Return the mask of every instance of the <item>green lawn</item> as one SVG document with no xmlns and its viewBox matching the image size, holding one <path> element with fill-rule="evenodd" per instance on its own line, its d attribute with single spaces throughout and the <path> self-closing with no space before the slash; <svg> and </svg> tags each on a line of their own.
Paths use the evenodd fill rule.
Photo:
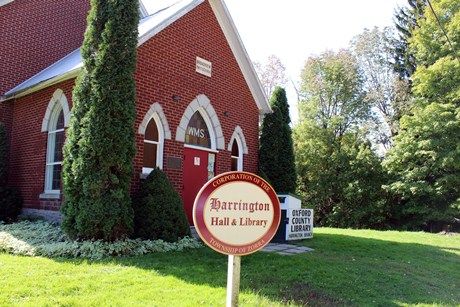
<svg viewBox="0 0 460 307">
<path fill-rule="evenodd" d="M 262 252 L 242 258 L 240 305 L 276 305 L 289 303 L 295 305 L 379 305 L 383 306 L 400 305 L 460 305 L 460 235 L 450 236 L 435 234 L 400 232 L 387 232 L 317 228 L 314 239 L 302 243 L 313 248 L 315 252 L 294 256 L 284 256 Z M 123 305 L 193 306 L 197 305 L 214 306 L 225 305 L 225 294 L 227 258 L 206 248 L 183 252 L 161 253 L 129 258 L 107 259 L 103 261 L 33 258 L 0 254 L 0 305 Z"/>
</svg>

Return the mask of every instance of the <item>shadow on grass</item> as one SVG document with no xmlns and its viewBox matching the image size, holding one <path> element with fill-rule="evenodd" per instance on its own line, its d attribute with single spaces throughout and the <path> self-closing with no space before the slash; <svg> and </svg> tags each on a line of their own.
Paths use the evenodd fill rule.
<svg viewBox="0 0 460 307">
<path fill-rule="evenodd" d="M 277 254 L 261 252 L 242 258 L 241 291 L 250 291 L 279 302 L 306 305 L 376 305 L 425 304 L 458 305 L 460 301 L 459 275 L 460 269 L 460 256 L 452 252 L 442 251 L 449 248 L 410 243 L 404 243 L 334 234 L 317 234 L 312 241 L 306 241 L 305 245 L 315 248 L 315 252 L 293 256 L 282 256 Z M 91 263 L 113 263 L 126 266 L 134 266 L 142 269 L 176 277 L 193 284 L 203 284 L 214 287 L 226 287 L 227 257 L 216 253 L 207 248 L 182 252 L 161 253 L 129 258 L 116 258 Z M 78 260 L 54 259 L 78 264 Z"/>
</svg>

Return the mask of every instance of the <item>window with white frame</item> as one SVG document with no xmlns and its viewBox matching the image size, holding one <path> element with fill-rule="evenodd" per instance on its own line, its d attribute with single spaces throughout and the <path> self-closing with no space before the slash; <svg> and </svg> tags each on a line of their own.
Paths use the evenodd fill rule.
<svg viewBox="0 0 460 307">
<path fill-rule="evenodd" d="M 59 194 L 61 189 L 61 175 L 63 155 L 62 151 L 65 139 L 64 122 L 64 113 L 60 104 L 57 104 L 51 115 L 49 123 L 47 149 L 45 179 L 45 192 L 51 194 Z"/>
<path fill-rule="evenodd" d="M 237 138 L 235 138 L 232 145 L 231 158 L 231 171 L 242 171 L 243 169 L 243 157 L 242 152 L 240 149 L 240 145 L 237 140 Z"/>
<path fill-rule="evenodd" d="M 143 168 L 142 172 L 145 174 L 148 174 L 156 167 L 162 168 L 163 160 L 163 145 L 164 139 L 163 132 L 159 123 L 159 118 L 155 113 L 147 125 L 145 132 L 144 144 L 143 159 Z"/>
<path fill-rule="evenodd" d="M 15 0 L 0 0 L 0 7 L 10 3 L 14 1 Z"/>
</svg>

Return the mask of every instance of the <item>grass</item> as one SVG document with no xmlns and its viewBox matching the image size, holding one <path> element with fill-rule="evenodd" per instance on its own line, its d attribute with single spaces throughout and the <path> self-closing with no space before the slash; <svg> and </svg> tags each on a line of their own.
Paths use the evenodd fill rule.
<svg viewBox="0 0 460 307">
<path fill-rule="evenodd" d="M 460 235 L 449 236 L 436 234 L 405 232 L 384 232 L 365 230 L 349 230 L 317 228 L 313 239 L 302 243 L 313 248 L 315 252 L 293 256 L 285 256 L 261 252 L 242 258 L 242 268 L 240 304 L 248 306 L 260 305 L 273 306 L 286 304 L 299 305 L 374 305 L 386 306 L 407 305 L 431 305 L 450 306 L 460 305 Z M 225 301 L 226 272 L 227 258 L 206 248 L 180 252 L 163 253 L 125 258 L 107 258 L 101 261 L 36 258 L 0 254 L 0 305 L 38 306 L 43 305 L 141 305 L 170 306 L 223 305 Z"/>
</svg>

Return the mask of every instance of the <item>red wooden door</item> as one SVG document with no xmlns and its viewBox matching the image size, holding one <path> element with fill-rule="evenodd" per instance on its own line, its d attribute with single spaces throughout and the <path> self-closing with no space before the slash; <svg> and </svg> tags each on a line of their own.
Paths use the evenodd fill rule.
<svg viewBox="0 0 460 307">
<path fill-rule="evenodd" d="M 189 148 L 184 148 L 184 156 L 183 179 L 183 197 L 184 205 L 187 217 L 191 226 L 193 224 L 192 210 L 195 198 L 201 188 L 208 180 L 208 152 Z"/>
</svg>

